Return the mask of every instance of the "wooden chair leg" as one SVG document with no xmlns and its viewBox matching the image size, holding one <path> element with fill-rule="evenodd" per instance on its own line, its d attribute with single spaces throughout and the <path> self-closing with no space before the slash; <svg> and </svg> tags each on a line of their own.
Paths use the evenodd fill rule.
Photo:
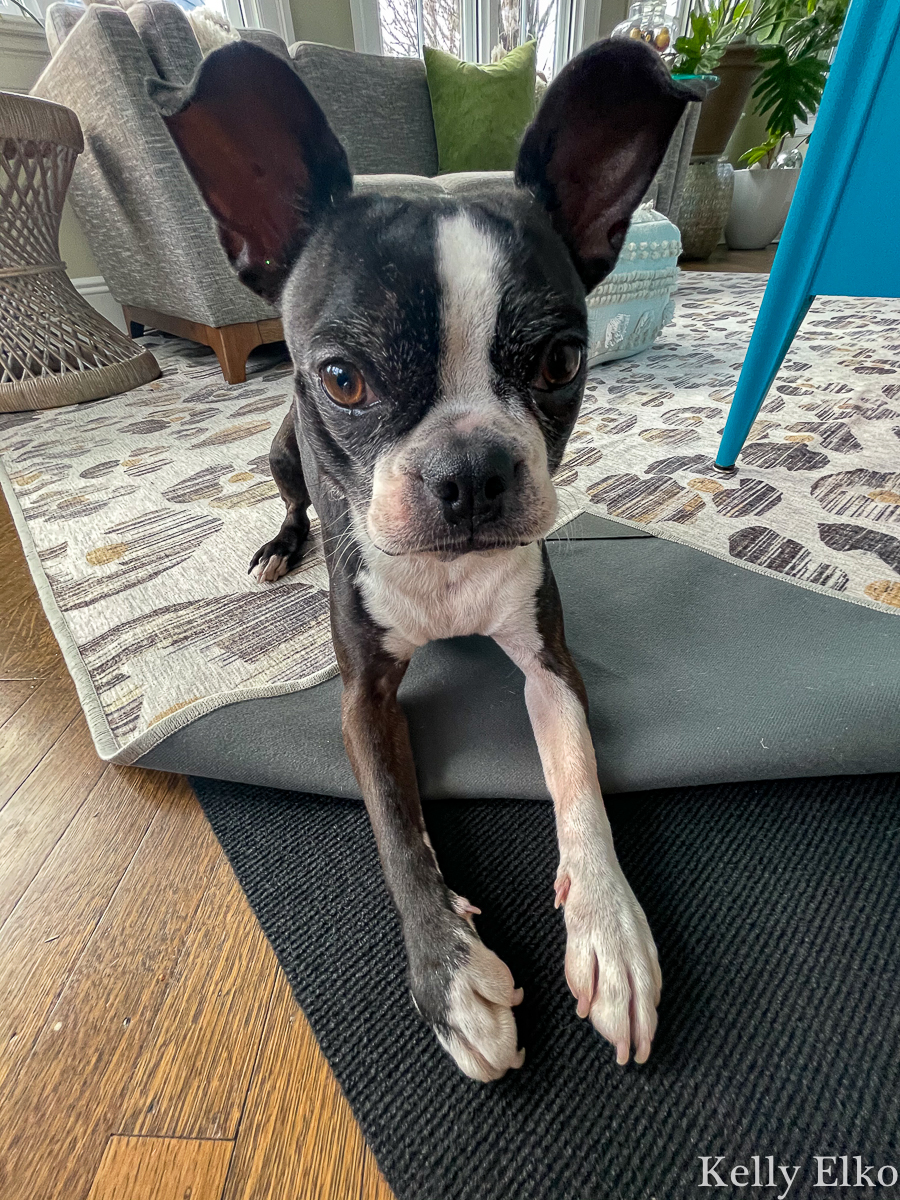
<svg viewBox="0 0 900 1200">
<path fill-rule="evenodd" d="M 143 336 L 145 328 L 144 323 L 132 318 L 130 308 L 123 306 L 124 319 L 129 331 L 129 335 L 133 340 Z"/>
<path fill-rule="evenodd" d="M 246 362 L 250 351 L 262 344 L 263 340 L 257 322 L 250 322 L 209 329 L 209 344 L 216 354 L 226 381 L 231 384 L 246 382 Z"/>
</svg>

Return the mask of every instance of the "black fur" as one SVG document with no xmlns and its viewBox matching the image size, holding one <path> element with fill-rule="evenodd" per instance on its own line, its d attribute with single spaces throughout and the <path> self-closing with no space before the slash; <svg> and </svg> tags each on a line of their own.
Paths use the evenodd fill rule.
<svg viewBox="0 0 900 1200">
<path fill-rule="evenodd" d="M 385 650 L 384 633 L 366 609 L 357 581 L 363 559 L 350 518 L 369 509 L 378 457 L 410 436 L 441 399 L 441 284 L 436 252 L 438 222 L 460 211 L 489 235 L 502 260 L 501 300 L 489 351 L 491 386 L 499 404 L 541 430 L 551 473 L 559 464 L 581 403 L 586 374 L 586 291 L 613 267 L 631 214 L 656 170 L 689 94 L 672 82 L 651 50 L 620 41 L 596 45 L 574 60 L 555 81 L 522 145 L 515 190 L 418 200 L 351 194 L 346 157 L 311 94 L 283 61 L 243 42 L 210 54 L 189 88 L 154 87 L 164 118 L 219 224 L 223 244 L 244 282 L 265 296 L 281 295 L 284 327 L 296 374 L 292 410 L 272 445 L 272 472 L 287 506 L 283 529 L 254 557 L 254 564 L 275 555 L 296 566 L 309 528 L 306 510 L 311 500 L 321 520 L 330 578 L 333 635 L 344 686 L 343 724 L 346 747 L 369 812 L 389 888 L 400 913 L 408 952 L 411 990 L 419 1011 L 439 1033 L 446 1033 L 451 982 L 468 955 L 475 933 L 446 885 L 428 846 L 405 719 L 396 694 L 408 664 Z M 429 447 L 409 477 L 408 542 L 401 551 L 438 549 L 446 555 L 534 540 L 535 484 L 503 439 L 467 446 L 450 433 L 443 445 Z M 544 666 L 562 677 L 586 706 L 584 687 L 565 644 L 560 600 L 545 551 L 536 609 Z M 367 381 L 367 402 L 357 409 L 339 405 L 322 386 L 321 370 L 332 362 L 350 363 Z M 581 350 L 580 368 L 568 383 L 549 389 L 541 383 L 541 364 L 554 344 Z M 459 477 L 472 494 L 454 499 L 443 484 Z M 490 497 L 478 472 L 498 483 Z"/>
<path fill-rule="evenodd" d="M 438 367 L 440 351 L 440 288 L 435 259 L 435 223 L 462 208 L 454 200 L 416 201 L 356 196 L 322 220 L 289 280 L 283 296 L 286 333 L 295 367 L 295 401 L 298 425 L 308 449 L 303 468 L 316 510 L 322 474 L 338 480 L 349 503 L 364 511 L 372 495 L 372 475 L 378 456 L 418 426 L 429 409 L 442 400 Z M 584 290 L 547 219 L 526 193 L 512 192 L 465 205 L 500 242 L 509 270 L 491 351 L 496 396 L 508 407 L 520 406 L 535 414 L 544 435 L 551 471 L 559 464 L 583 394 L 585 367 L 569 386 L 551 393 L 533 387 L 544 350 L 556 338 L 567 338 L 586 351 L 587 333 Z M 346 359 L 360 367 L 374 394 L 374 403 L 360 411 L 343 409 L 330 399 L 319 382 L 319 368 L 331 359 Z M 490 523 L 489 540 L 513 545 L 534 538 L 529 529 L 533 503 L 529 480 L 524 478 L 504 496 L 503 515 Z M 424 548 L 448 537 L 442 506 L 423 483 L 411 534 Z"/>
</svg>

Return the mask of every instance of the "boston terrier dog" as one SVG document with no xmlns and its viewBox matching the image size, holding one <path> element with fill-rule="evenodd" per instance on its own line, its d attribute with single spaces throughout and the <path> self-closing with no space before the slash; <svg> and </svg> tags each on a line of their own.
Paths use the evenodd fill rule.
<svg viewBox="0 0 900 1200">
<path fill-rule="evenodd" d="M 600 791 L 583 682 L 566 644 L 560 600 L 543 541 L 558 513 L 552 480 L 579 412 L 586 378 L 586 294 L 614 268 L 630 219 L 658 168 L 691 92 L 673 80 L 653 50 L 626 39 L 595 43 L 570 62 L 552 83 L 521 145 L 513 187 L 420 198 L 355 193 L 346 155 L 314 98 L 288 63 L 245 41 L 209 54 L 187 88 L 153 81 L 153 97 L 215 220 L 226 252 L 245 285 L 280 306 L 295 375 L 292 407 L 271 447 L 271 470 L 287 508 L 281 530 L 254 555 L 251 567 L 260 581 L 273 581 L 298 565 L 310 528 L 309 505 L 320 519 L 330 580 L 332 633 L 343 683 L 342 724 L 346 748 L 373 826 L 384 874 L 402 923 L 414 1006 L 464 1073 L 480 1081 L 496 1080 L 523 1062 L 513 1010 L 523 997 L 505 963 L 479 939 L 472 916 L 479 911 L 446 884 L 426 832 L 407 726 L 397 692 L 415 649 L 431 640 L 478 633 L 494 638 L 524 674 L 526 702 L 556 815 L 559 850 L 556 905 L 563 905 L 567 932 L 565 971 L 578 1011 L 615 1047 L 618 1063 L 648 1059 L 662 980 L 649 924 L 618 864 Z"/>
</svg>

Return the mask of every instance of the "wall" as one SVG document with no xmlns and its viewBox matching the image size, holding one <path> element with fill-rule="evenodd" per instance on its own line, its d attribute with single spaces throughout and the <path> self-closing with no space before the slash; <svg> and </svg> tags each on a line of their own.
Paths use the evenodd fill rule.
<svg viewBox="0 0 900 1200">
<path fill-rule="evenodd" d="M 290 0 L 291 15 L 297 40 L 313 41 L 353 49 L 353 31 L 350 12 L 349 0 Z"/>
<path fill-rule="evenodd" d="M 602 0 L 600 16 L 599 38 L 607 37 L 613 28 L 628 16 L 629 0 Z"/>
<path fill-rule="evenodd" d="M 66 263 L 69 276 L 76 279 L 100 276 L 100 271 L 80 226 L 67 202 L 64 208 L 59 239 L 61 257 Z"/>
<path fill-rule="evenodd" d="M 49 58 L 44 32 L 32 23 L 13 21 L 0 17 L 0 89 L 24 93 L 29 91 Z M 100 272 L 79 225 L 66 204 L 60 232 L 60 253 L 71 279 L 98 278 Z"/>
</svg>

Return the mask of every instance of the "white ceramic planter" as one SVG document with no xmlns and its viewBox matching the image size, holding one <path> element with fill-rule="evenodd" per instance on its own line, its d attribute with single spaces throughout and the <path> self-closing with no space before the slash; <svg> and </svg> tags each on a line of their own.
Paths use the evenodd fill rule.
<svg viewBox="0 0 900 1200">
<path fill-rule="evenodd" d="M 801 169 L 777 168 L 773 169 L 739 170 L 734 173 L 734 191 L 731 209 L 725 228 L 725 237 L 729 248 L 737 250 L 761 249 L 769 245 L 780 232 L 786 219 Z"/>
</svg>

